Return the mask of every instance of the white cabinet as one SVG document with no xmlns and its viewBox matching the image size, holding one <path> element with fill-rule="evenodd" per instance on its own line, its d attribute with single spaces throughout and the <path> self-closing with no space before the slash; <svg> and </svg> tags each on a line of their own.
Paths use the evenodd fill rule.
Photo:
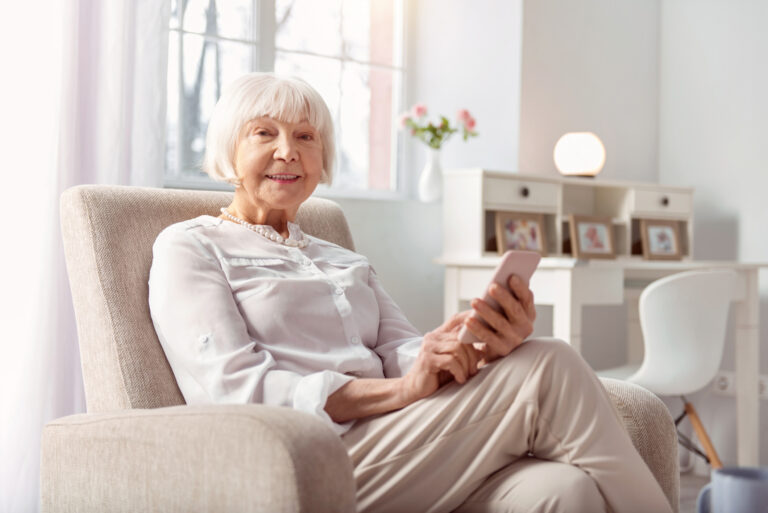
<svg viewBox="0 0 768 513">
<path fill-rule="evenodd" d="M 683 259 L 690 259 L 692 243 L 693 205 L 693 189 L 644 183 L 636 183 L 584 178 L 554 178 L 478 169 L 447 170 L 444 175 L 444 258 L 477 258 L 496 255 L 495 236 L 495 214 L 500 211 L 543 214 L 546 231 L 548 256 L 570 257 L 569 215 L 598 216 L 611 219 L 616 243 L 617 258 L 641 258 L 642 253 L 640 229 L 640 219 L 660 219 L 678 221 Z"/>
</svg>

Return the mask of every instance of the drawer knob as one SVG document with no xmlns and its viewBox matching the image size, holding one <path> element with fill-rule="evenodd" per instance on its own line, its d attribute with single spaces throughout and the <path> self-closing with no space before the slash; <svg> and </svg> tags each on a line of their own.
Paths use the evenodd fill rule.
<svg viewBox="0 0 768 513">
<path fill-rule="evenodd" d="M 523 186 L 520 190 L 520 193 L 522 197 L 526 198 L 529 196 L 530 192 L 529 188 L 527 186 Z"/>
<path fill-rule="evenodd" d="M 669 205 L 669 199 L 667 196 L 663 196 L 661 199 L 661 205 L 665 207 Z"/>
</svg>

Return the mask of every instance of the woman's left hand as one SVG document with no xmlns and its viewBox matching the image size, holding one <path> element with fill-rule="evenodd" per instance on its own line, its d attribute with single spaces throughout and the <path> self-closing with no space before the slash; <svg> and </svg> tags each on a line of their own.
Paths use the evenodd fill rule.
<svg viewBox="0 0 768 513">
<path fill-rule="evenodd" d="M 507 355 L 524 341 L 533 331 L 533 323 L 536 317 L 533 294 L 529 287 L 519 277 L 512 275 L 508 281 L 509 289 L 493 284 L 489 289 L 489 294 L 501 307 L 501 313 L 493 309 L 488 303 L 478 298 L 473 299 L 471 303 L 472 307 L 480 318 L 484 320 L 487 326 L 477 318 L 473 316 L 469 317 L 464 321 L 468 329 L 486 346 L 484 352 L 486 363 Z"/>
</svg>

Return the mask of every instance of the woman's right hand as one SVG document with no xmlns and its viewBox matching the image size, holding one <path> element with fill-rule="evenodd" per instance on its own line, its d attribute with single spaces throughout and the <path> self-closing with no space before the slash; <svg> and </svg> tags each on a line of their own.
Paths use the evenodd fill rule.
<svg viewBox="0 0 768 513">
<path fill-rule="evenodd" d="M 483 357 L 482 353 L 469 344 L 462 344 L 458 339 L 458 334 L 465 320 L 472 311 L 465 311 L 454 315 L 442 325 L 434 330 L 425 334 L 417 359 L 407 374 L 402 378 L 401 385 L 402 400 L 407 404 L 431 395 L 443 385 L 452 379 L 461 384 L 465 383 L 469 378 L 477 373 L 478 364 Z"/>
</svg>

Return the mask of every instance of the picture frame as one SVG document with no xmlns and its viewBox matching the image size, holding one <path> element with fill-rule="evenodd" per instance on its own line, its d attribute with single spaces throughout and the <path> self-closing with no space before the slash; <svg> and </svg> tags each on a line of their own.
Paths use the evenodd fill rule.
<svg viewBox="0 0 768 513">
<path fill-rule="evenodd" d="M 571 250 L 574 257 L 580 259 L 614 259 L 616 255 L 616 249 L 614 237 L 612 220 L 608 217 L 573 215 L 569 216 L 570 222 Z"/>
<path fill-rule="evenodd" d="M 535 251 L 543 256 L 547 256 L 547 240 L 544 214 L 539 214 L 519 212 L 497 211 L 495 217 L 496 244 L 498 253 L 502 254 L 509 250 L 518 250 Z"/>
<path fill-rule="evenodd" d="M 679 228 L 679 221 L 673 220 L 640 219 L 640 226 L 643 258 L 647 260 L 682 260 L 681 242 Z"/>
</svg>

